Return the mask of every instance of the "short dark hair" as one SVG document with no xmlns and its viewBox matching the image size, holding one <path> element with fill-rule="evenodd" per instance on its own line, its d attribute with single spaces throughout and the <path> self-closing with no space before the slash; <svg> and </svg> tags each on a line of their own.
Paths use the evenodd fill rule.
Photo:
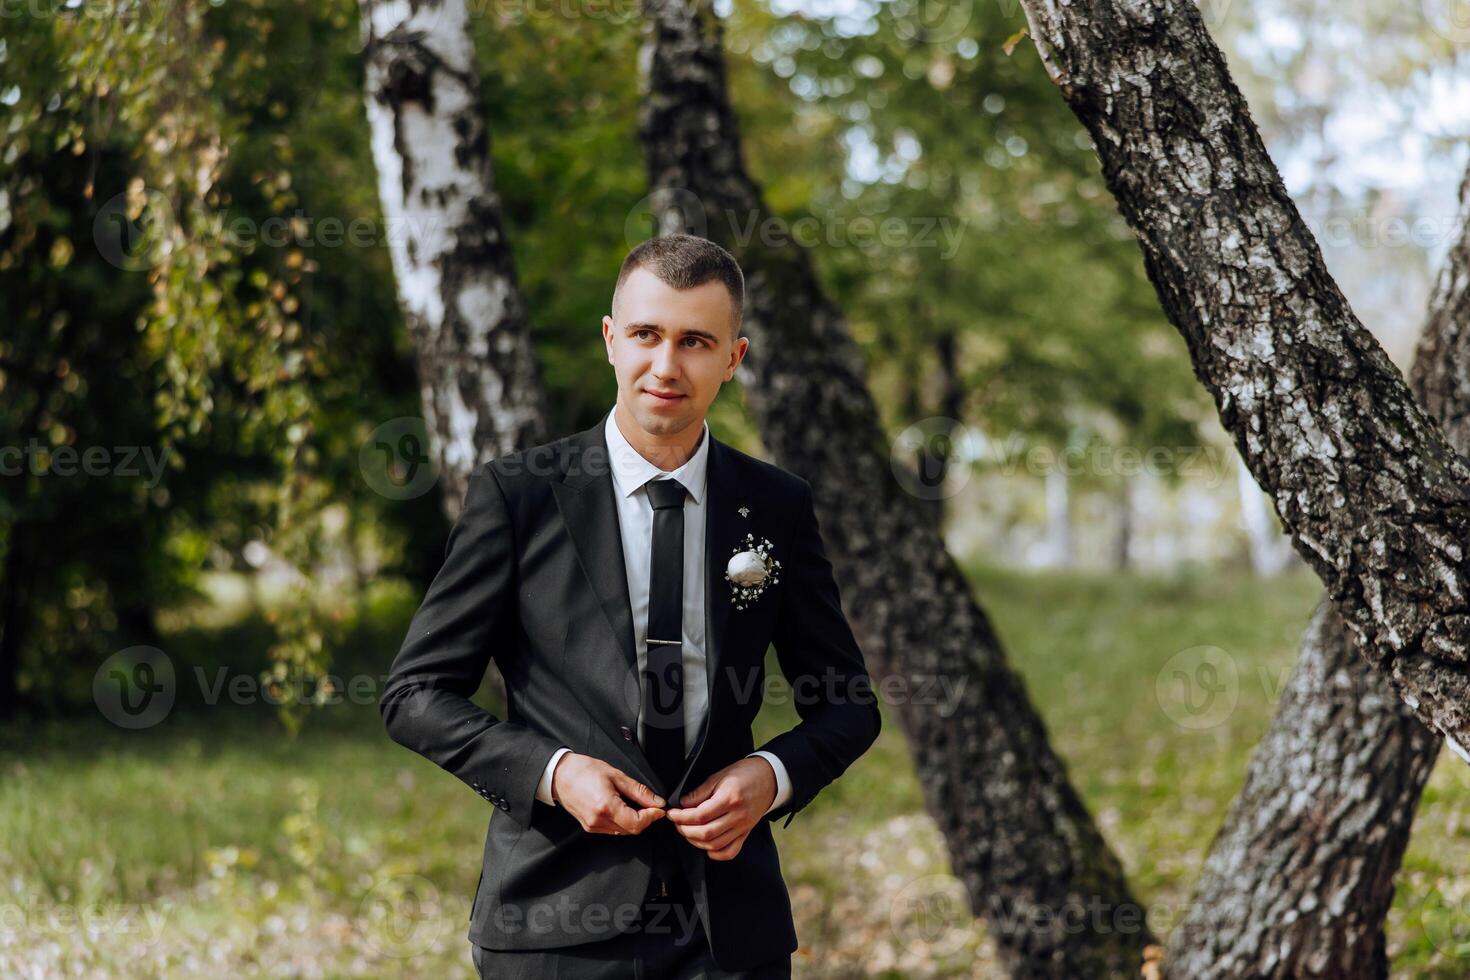
<svg viewBox="0 0 1470 980">
<path fill-rule="evenodd" d="M 732 337 L 738 338 L 744 303 L 744 276 L 735 258 L 725 249 L 716 243 L 696 236 L 679 233 L 652 238 L 634 247 L 623 260 L 615 286 L 612 303 L 615 309 L 618 294 L 627 277 L 637 268 L 646 268 L 662 282 L 676 289 L 690 289 L 717 279 L 724 284 L 732 300 L 733 312 Z"/>
</svg>

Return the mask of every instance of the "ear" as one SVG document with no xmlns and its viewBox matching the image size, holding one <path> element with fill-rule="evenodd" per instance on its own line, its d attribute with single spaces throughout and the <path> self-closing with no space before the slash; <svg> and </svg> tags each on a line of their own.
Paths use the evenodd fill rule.
<svg viewBox="0 0 1470 980">
<path fill-rule="evenodd" d="M 725 380 L 730 380 L 747 352 L 749 345 L 749 338 L 740 335 L 737 339 L 733 347 L 731 358 Z"/>
</svg>

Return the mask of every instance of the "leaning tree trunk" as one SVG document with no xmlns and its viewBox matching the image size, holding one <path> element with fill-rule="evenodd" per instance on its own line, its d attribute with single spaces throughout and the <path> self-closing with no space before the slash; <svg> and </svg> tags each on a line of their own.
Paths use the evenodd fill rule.
<svg viewBox="0 0 1470 980">
<path fill-rule="evenodd" d="M 1388 976 L 1384 923 L 1420 796 L 1441 748 L 1442 738 L 1422 725 L 1355 648 L 1355 640 L 1334 608 L 1325 599 L 1318 607 L 1302 645 L 1298 663 L 1271 726 L 1254 753 L 1246 781 L 1212 846 L 1189 911 L 1169 943 L 1168 976 L 1195 979 L 1320 977 L 1344 980 L 1378 980 Z M 1434 289 L 1409 383 L 1420 404 L 1442 422 L 1454 448 L 1470 454 L 1470 192 L 1469 169 L 1460 187 L 1459 235 Z"/>
<path fill-rule="evenodd" d="M 1271 726 L 1255 751 L 1243 790 L 1233 803 L 1214 842 L 1184 919 L 1170 938 L 1164 974 L 1172 980 L 1331 978 L 1335 980 L 1377 980 L 1388 976 L 1383 927 L 1417 804 L 1443 739 L 1423 726 L 1361 655 L 1335 607 L 1324 596 L 1303 639 L 1299 662 L 1284 692 Z"/>
<path fill-rule="evenodd" d="M 1359 640 L 1358 649 L 1387 676 L 1398 694 L 1467 761 L 1470 738 L 1470 566 L 1464 543 L 1470 536 L 1470 469 L 1432 419 L 1417 406 L 1401 375 L 1356 317 L 1327 270 L 1319 248 L 1286 191 L 1196 4 L 1187 0 L 1071 0 L 1021 0 L 1042 62 L 1092 139 L 1108 185 L 1135 233 L 1164 310 L 1185 339 L 1197 375 L 1216 401 L 1222 423 L 1262 488 L 1270 493 L 1295 546 L 1324 582 L 1329 595 Z"/>
<path fill-rule="evenodd" d="M 922 697 L 900 698 L 890 706 L 907 735 L 929 807 L 945 837 L 953 866 L 1015 977 L 1135 977 L 1151 936 L 1119 864 L 1071 783 L 1044 726 L 964 578 L 918 500 L 895 480 L 888 447 L 866 382 L 864 361 L 838 309 L 823 295 L 806 253 L 791 245 L 770 247 L 742 236 L 769 217 L 758 188 L 743 168 L 737 123 L 727 97 L 719 20 L 701 0 L 648 0 L 649 38 L 643 54 L 647 86 L 640 128 L 649 166 L 654 206 L 662 232 L 697 231 L 731 249 L 744 267 L 748 292 L 744 331 L 751 341 L 741 380 L 766 445 L 780 463 L 809 480 L 846 602 L 875 672 L 902 679 L 913 694 L 937 676 L 955 680 L 956 704 L 921 703 Z"/>
<path fill-rule="evenodd" d="M 464 0 L 424 0 L 412 3 L 360 0 L 364 45 L 366 104 L 381 199 L 399 296 L 417 357 L 424 415 L 449 518 L 458 516 L 470 475 L 476 464 L 546 440 L 546 400 L 493 180 L 479 81 Z"/>
</svg>

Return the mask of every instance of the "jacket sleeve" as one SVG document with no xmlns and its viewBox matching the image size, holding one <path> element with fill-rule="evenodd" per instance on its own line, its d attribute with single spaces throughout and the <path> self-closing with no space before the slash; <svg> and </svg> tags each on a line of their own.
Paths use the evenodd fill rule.
<svg viewBox="0 0 1470 980">
<path fill-rule="evenodd" d="M 792 790 L 790 800 L 766 812 L 765 820 L 786 819 L 786 823 L 871 746 L 880 732 L 881 716 L 864 660 L 841 607 L 839 591 L 822 542 L 810 485 L 803 480 L 797 520 L 792 537 L 795 545 L 789 558 L 782 559 L 781 584 L 788 587 L 772 636 L 781 670 L 790 684 L 800 722 L 792 729 L 776 736 L 758 749 L 779 756 L 788 772 Z"/>
<path fill-rule="evenodd" d="M 560 743 L 519 723 L 498 718 L 469 700 L 480 684 L 492 658 L 511 652 L 519 625 L 516 604 L 516 573 L 513 528 L 503 491 L 488 463 L 471 474 L 461 515 L 448 534 L 445 559 L 414 616 L 402 645 L 392 664 L 379 705 L 390 738 L 450 772 L 523 826 L 529 825 L 538 781 Z"/>
</svg>

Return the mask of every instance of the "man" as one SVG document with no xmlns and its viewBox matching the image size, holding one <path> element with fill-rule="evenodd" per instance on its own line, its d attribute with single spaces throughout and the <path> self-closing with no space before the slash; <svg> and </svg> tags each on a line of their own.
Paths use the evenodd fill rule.
<svg viewBox="0 0 1470 980">
<path fill-rule="evenodd" d="M 482 977 L 788 977 L 797 940 L 770 822 L 797 813 L 871 745 L 880 731 L 879 709 L 824 552 L 808 482 L 714 440 L 704 419 L 710 405 L 745 355 L 750 340 L 740 336 L 744 277 L 730 253 L 701 238 L 675 234 L 639 244 L 623 262 L 602 332 L 619 390 L 614 408 L 591 429 L 481 465 L 471 477 L 462 514 L 450 533 L 445 558 L 393 664 L 380 706 L 391 737 L 457 776 L 501 812 L 490 819 L 468 936 Z M 755 750 L 750 727 L 765 694 L 764 655 L 773 643 L 801 722 Z M 493 657 L 506 681 L 507 716 L 500 720 L 469 701 Z"/>
</svg>

